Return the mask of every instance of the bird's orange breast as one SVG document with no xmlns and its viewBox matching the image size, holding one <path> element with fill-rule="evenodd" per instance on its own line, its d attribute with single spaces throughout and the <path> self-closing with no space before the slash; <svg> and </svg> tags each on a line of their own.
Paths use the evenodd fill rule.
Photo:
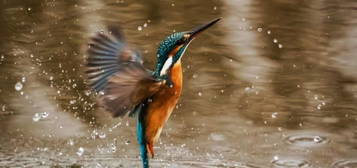
<svg viewBox="0 0 357 168">
<path fill-rule="evenodd" d="M 157 140 L 160 135 L 162 128 L 168 119 L 176 105 L 180 96 L 182 89 L 182 68 L 179 60 L 172 68 L 169 75 L 173 83 L 173 87 L 165 87 L 152 97 L 152 101 L 149 105 L 147 109 L 147 114 L 145 118 L 146 124 L 146 141 L 151 145 Z"/>
</svg>

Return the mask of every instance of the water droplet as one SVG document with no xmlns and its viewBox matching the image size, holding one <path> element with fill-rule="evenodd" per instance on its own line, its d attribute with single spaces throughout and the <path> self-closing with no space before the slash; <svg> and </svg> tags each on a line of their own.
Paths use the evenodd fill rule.
<svg viewBox="0 0 357 168">
<path fill-rule="evenodd" d="M 76 100 L 70 100 L 70 104 L 75 104 L 76 102 Z"/>
<path fill-rule="evenodd" d="M 71 139 L 69 139 L 67 143 L 71 146 L 75 145 L 74 144 L 74 141 Z"/>
<path fill-rule="evenodd" d="M 143 27 L 147 27 L 148 24 L 146 23 L 144 23 Z"/>
<path fill-rule="evenodd" d="M 76 153 L 78 156 L 82 156 L 84 152 L 85 151 L 83 147 L 79 147 Z"/>
<path fill-rule="evenodd" d="M 45 112 L 41 112 L 43 113 L 35 113 L 32 118 L 33 121 L 36 122 L 41 121 L 39 120 L 46 119 L 49 115 L 49 113 Z"/>
<path fill-rule="evenodd" d="M 319 103 L 317 106 L 318 111 L 319 110 L 321 110 L 321 105 Z"/>
<path fill-rule="evenodd" d="M 91 133 L 90 135 L 92 139 L 96 139 L 96 138 L 98 134 L 98 132 L 95 128 Z"/>
<path fill-rule="evenodd" d="M 274 160 L 278 160 L 280 158 L 278 156 L 274 156 L 273 159 Z"/>
<path fill-rule="evenodd" d="M 277 112 L 273 112 L 275 113 L 272 113 L 271 117 L 273 118 L 277 118 L 278 113 Z"/>
<path fill-rule="evenodd" d="M 128 140 L 124 142 L 126 143 L 124 144 L 129 145 L 130 143 L 130 141 Z"/>
<path fill-rule="evenodd" d="M 106 134 L 104 132 L 100 132 L 102 133 L 98 133 L 100 134 L 98 135 L 100 139 L 102 139 L 106 138 Z"/>
<path fill-rule="evenodd" d="M 49 76 L 51 77 L 48 79 L 52 81 L 54 78 L 53 76 Z"/>
<path fill-rule="evenodd" d="M 278 43 L 278 40 L 274 38 L 273 41 L 274 43 Z"/>
<path fill-rule="evenodd" d="M 50 114 L 46 112 L 42 112 L 44 113 L 41 113 L 41 119 L 44 119 L 48 117 L 49 115 Z"/>
<path fill-rule="evenodd" d="M 39 113 L 35 113 L 33 117 L 32 116 L 32 120 L 35 122 L 38 122 L 41 118 L 40 114 Z"/>
<path fill-rule="evenodd" d="M 318 100 L 318 96 L 316 95 L 314 95 L 314 99 L 317 100 Z"/>
<path fill-rule="evenodd" d="M 278 44 L 278 48 L 283 48 L 283 45 L 282 44 Z"/>
<path fill-rule="evenodd" d="M 26 77 L 22 77 L 21 82 L 24 83 L 26 82 Z"/>
<path fill-rule="evenodd" d="M 315 143 L 318 143 L 322 140 L 321 137 L 317 136 L 315 136 L 313 140 L 314 140 Z"/>
<path fill-rule="evenodd" d="M 202 96 L 202 92 L 198 92 L 198 96 Z"/>
<path fill-rule="evenodd" d="M 115 153 L 117 151 L 117 147 L 116 147 L 115 143 L 113 143 L 110 145 L 111 153 Z"/>
<path fill-rule="evenodd" d="M 84 92 L 86 96 L 89 96 L 91 93 L 91 91 L 89 90 L 87 90 Z"/>
<path fill-rule="evenodd" d="M 138 31 L 142 31 L 142 26 L 138 26 L 137 29 Z"/>
<path fill-rule="evenodd" d="M 247 20 L 244 18 L 240 19 L 244 22 Z"/>
<path fill-rule="evenodd" d="M 263 30 L 263 29 L 259 27 L 260 28 L 257 28 L 258 33 L 259 32 L 262 32 Z"/>
<path fill-rule="evenodd" d="M 24 85 L 20 82 L 17 82 L 15 85 L 15 90 L 18 91 L 22 90 L 23 86 Z"/>
<path fill-rule="evenodd" d="M 267 34 L 270 35 L 271 33 L 271 31 L 269 30 L 267 30 Z"/>
<path fill-rule="evenodd" d="M 33 9 L 29 7 L 29 8 L 26 9 L 29 11 L 31 11 Z"/>
<path fill-rule="evenodd" d="M 213 10 L 217 10 L 217 7 L 215 6 L 214 5 Z"/>
</svg>

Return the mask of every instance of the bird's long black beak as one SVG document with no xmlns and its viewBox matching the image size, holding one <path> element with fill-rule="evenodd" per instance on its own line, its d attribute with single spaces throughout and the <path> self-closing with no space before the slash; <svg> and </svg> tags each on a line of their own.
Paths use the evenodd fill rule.
<svg viewBox="0 0 357 168">
<path fill-rule="evenodd" d="M 218 19 L 215 19 L 206 24 L 202 25 L 199 26 L 193 29 L 190 33 L 190 40 L 191 40 L 200 33 L 210 27 L 216 23 L 220 20 L 222 19 L 220 18 L 216 18 Z"/>
</svg>

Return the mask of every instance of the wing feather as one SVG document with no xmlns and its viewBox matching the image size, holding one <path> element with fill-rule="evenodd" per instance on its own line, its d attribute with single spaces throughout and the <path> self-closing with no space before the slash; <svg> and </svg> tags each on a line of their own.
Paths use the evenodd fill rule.
<svg viewBox="0 0 357 168">
<path fill-rule="evenodd" d="M 143 67 L 143 62 L 140 53 L 127 45 L 122 30 L 116 27 L 110 26 L 108 29 L 108 33 L 99 32 L 91 40 L 88 50 L 87 67 L 86 73 L 89 84 L 95 91 L 105 93 L 102 95 L 100 94 L 99 100 L 100 104 L 107 110 L 113 113 L 113 116 L 125 116 L 128 112 L 132 112 L 142 102 L 154 94 L 163 86 L 161 81 L 155 80 L 151 73 Z"/>
<path fill-rule="evenodd" d="M 87 64 L 87 73 L 89 84 L 93 89 L 99 92 L 103 90 L 107 84 L 109 78 L 115 74 L 122 63 L 127 62 L 137 62 L 141 64 L 143 63 L 141 56 L 139 52 L 129 47 L 125 41 L 124 35 L 122 31 L 118 27 L 110 26 L 107 33 L 100 32 L 95 35 L 91 40 L 87 53 L 88 53 Z"/>
<path fill-rule="evenodd" d="M 104 90 L 104 94 L 100 98 L 100 102 L 104 107 L 108 111 L 112 112 L 114 117 L 120 116 L 120 117 L 124 116 L 129 112 L 130 112 L 139 104 L 144 100 L 150 97 L 154 94 L 163 86 L 163 82 L 155 80 L 152 76 L 141 64 L 133 62 L 129 62 L 120 66 L 119 71 L 113 76 L 108 80 L 108 83 Z"/>
</svg>

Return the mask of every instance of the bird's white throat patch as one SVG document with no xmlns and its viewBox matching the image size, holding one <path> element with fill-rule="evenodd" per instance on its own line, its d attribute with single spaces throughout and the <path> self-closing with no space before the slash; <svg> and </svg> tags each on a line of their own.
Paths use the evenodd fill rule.
<svg viewBox="0 0 357 168">
<path fill-rule="evenodd" d="M 160 76 L 164 75 L 168 72 L 167 71 L 171 66 L 173 62 L 173 58 L 171 55 L 165 62 L 163 66 L 163 67 L 160 72 Z"/>
</svg>

